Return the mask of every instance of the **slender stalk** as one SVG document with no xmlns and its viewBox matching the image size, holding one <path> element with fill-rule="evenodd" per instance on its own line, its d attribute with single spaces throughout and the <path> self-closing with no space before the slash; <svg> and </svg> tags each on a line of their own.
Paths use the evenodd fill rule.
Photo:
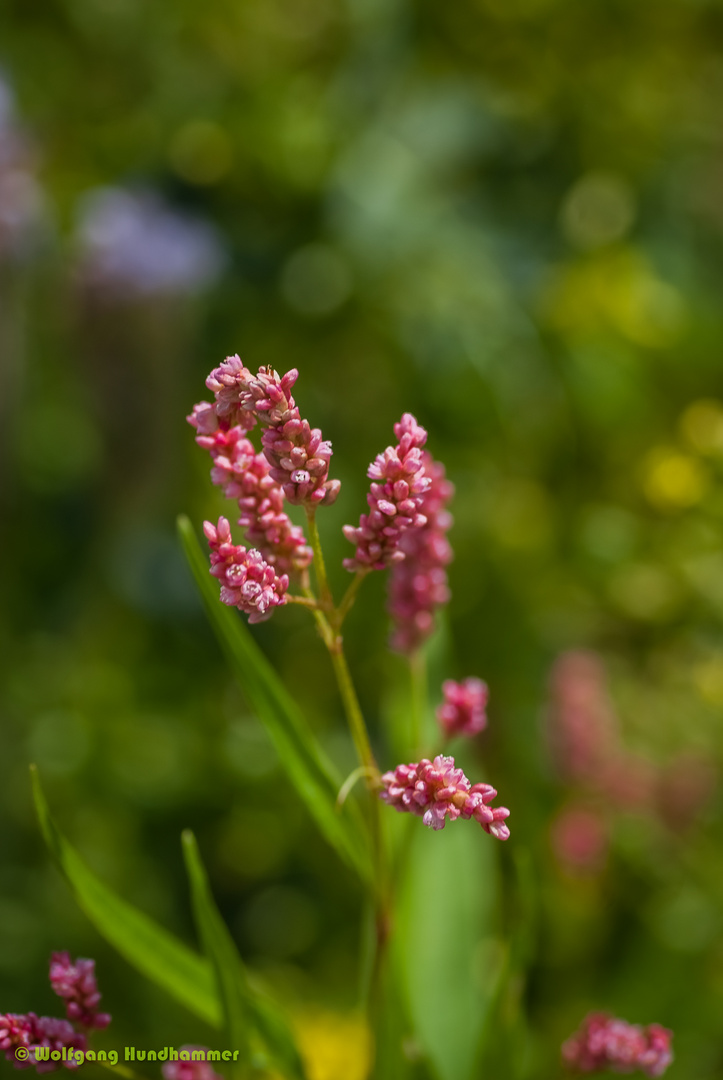
<svg viewBox="0 0 723 1080">
<path fill-rule="evenodd" d="M 338 809 L 341 809 L 348 796 L 358 781 L 365 776 L 371 776 L 374 780 L 378 779 L 378 770 L 374 769 L 370 770 L 368 766 L 360 766 L 347 777 L 339 791 L 336 804 Z"/>
<path fill-rule="evenodd" d="M 314 564 L 320 599 L 317 605 L 306 580 L 302 590 L 329 652 L 350 730 L 360 764 L 359 773 L 365 776 L 369 800 L 369 813 L 375 870 L 374 909 L 374 952 L 371 971 L 368 1006 L 370 1015 L 375 1027 L 382 1004 L 384 971 L 388 940 L 391 928 L 392 886 L 387 845 L 384 835 L 380 801 L 377 795 L 379 771 L 372 749 L 363 715 L 344 652 L 340 629 L 346 615 L 352 606 L 361 582 L 366 575 L 363 571 L 356 574 L 345 594 L 339 607 L 335 606 L 326 571 L 314 509 L 307 509 L 309 537 L 314 554 Z"/>
<path fill-rule="evenodd" d="M 335 624 L 337 628 L 340 628 L 346 616 L 353 605 L 360 586 L 366 575 L 367 571 L 357 571 L 341 601 L 339 606 L 336 611 L 336 619 Z"/>
<path fill-rule="evenodd" d="M 309 532 L 309 537 L 314 554 L 314 564 L 321 602 L 323 607 L 330 612 L 334 609 L 334 602 L 328 580 L 318 528 L 316 521 L 316 513 L 315 508 L 307 508 L 307 517 Z"/>
<path fill-rule="evenodd" d="M 367 769 L 372 770 L 378 775 L 378 769 L 370 743 L 366 727 L 343 649 L 343 642 L 341 636 L 337 635 L 330 649 L 331 658 L 355 747 L 361 764 Z"/>
<path fill-rule="evenodd" d="M 299 596 L 295 594 L 291 594 L 287 593 L 285 599 L 286 597 L 287 602 L 299 604 L 310 609 L 319 609 L 319 604 L 317 600 L 311 596 Z"/>
<path fill-rule="evenodd" d="M 367 782 L 375 875 L 374 916 L 374 948 L 367 1006 L 373 1029 L 377 1031 L 382 1007 L 387 947 L 391 929 L 392 909 L 392 885 L 387 846 L 385 839 L 381 814 L 382 806 L 377 794 L 379 772 L 368 737 L 366 727 L 343 649 L 342 637 L 338 635 L 329 650 L 351 731 Z"/>
</svg>

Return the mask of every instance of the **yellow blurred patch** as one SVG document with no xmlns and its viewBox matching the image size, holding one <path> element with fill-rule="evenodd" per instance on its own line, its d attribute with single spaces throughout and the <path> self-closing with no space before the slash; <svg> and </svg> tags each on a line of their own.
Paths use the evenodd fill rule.
<svg viewBox="0 0 723 1080">
<path fill-rule="evenodd" d="M 710 484 L 710 478 L 704 465 L 697 459 L 671 448 L 660 447 L 653 450 L 646 458 L 643 464 L 642 486 L 647 499 L 657 508 L 665 510 L 681 510 L 692 506 L 699 502 L 708 491 Z"/>
<path fill-rule="evenodd" d="M 701 697 L 710 704 L 717 705 L 723 705 L 723 654 L 717 654 L 696 665 L 693 670 L 693 681 Z"/>
<path fill-rule="evenodd" d="M 668 618 L 677 609 L 682 595 L 680 586 L 672 576 L 663 568 L 654 564 L 638 563 L 630 563 L 621 565 L 611 576 L 608 583 L 608 593 L 614 604 L 627 615 L 646 621 L 654 622 Z"/>
<path fill-rule="evenodd" d="M 543 316 L 560 331 L 576 338 L 612 328 L 636 344 L 654 348 L 663 348 L 675 343 L 685 329 L 685 303 L 679 291 L 656 276 L 646 259 L 630 248 L 618 248 L 601 252 L 584 260 L 563 266 L 549 283 L 542 296 Z"/>
<path fill-rule="evenodd" d="M 697 451 L 704 454 L 723 454 L 723 404 L 715 399 L 701 399 L 690 404 L 683 413 L 680 419 L 680 429 L 681 433 L 688 443 Z"/>
<path fill-rule="evenodd" d="M 490 515 L 490 531 L 503 546 L 515 550 L 530 550 L 545 547 L 550 540 L 552 528 L 552 517 L 549 498 L 544 488 L 529 479 L 506 479 L 496 494 Z"/>
<path fill-rule="evenodd" d="M 315 1009 L 296 1013 L 294 1023 L 299 1047 L 306 1066 L 309 1080 L 366 1080 L 371 1064 L 371 1034 L 363 1016 L 358 1013 L 337 1013 L 329 1010 Z"/>
</svg>

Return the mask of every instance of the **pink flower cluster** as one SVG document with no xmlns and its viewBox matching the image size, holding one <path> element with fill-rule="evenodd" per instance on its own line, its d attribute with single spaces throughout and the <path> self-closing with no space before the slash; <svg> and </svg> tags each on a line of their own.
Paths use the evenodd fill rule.
<svg viewBox="0 0 723 1080">
<path fill-rule="evenodd" d="M 551 694 L 547 720 L 548 741 L 558 773 L 563 780 L 576 787 L 590 807 L 568 806 L 552 830 L 553 846 L 562 863 L 574 869 L 602 867 L 608 831 L 606 819 L 617 810 L 643 812 L 656 815 L 672 829 L 681 829 L 691 824 L 709 797 L 716 783 L 716 773 L 710 763 L 691 755 L 661 767 L 626 749 L 621 739 L 618 719 L 608 694 L 603 663 L 595 653 L 580 650 L 563 653 L 553 667 L 550 683 Z M 587 860 L 579 858 L 584 832 L 588 835 L 595 858 Z"/>
<path fill-rule="evenodd" d="M 262 448 L 270 467 L 270 475 L 282 488 L 285 496 L 291 504 L 304 504 L 311 507 L 332 504 L 338 496 L 341 482 L 327 479 L 332 452 L 331 443 L 324 441 L 320 429 L 312 429 L 302 417 L 290 392 L 298 377 L 298 371 L 294 368 L 281 377 L 271 368 L 261 368 L 255 376 L 243 364 L 237 354 L 228 358 L 208 376 L 205 384 L 215 395 L 214 405 L 203 403 L 193 411 L 199 434 L 212 434 L 220 420 L 248 431 L 258 422 L 265 429 L 262 436 Z"/>
<path fill-rule="evenodd" d="M 36 1062 L 34 1052 L 35 1047 L 47 1048 L 49 1052 L 66 1050 L 66 1059 L 62 1064 L 68 1068 L 76 1068 L 79 1063 L 72 1055 L 68 1055 L 67 1051 L 76 1049 L 84 1051 L 88 1048 L 86 1034 L 76 1032 L 69 1020 L 47 1017 L 39 1017 L 32 1012 L 24 1015 L 8 1014 L 0 1015 L 0 1050 L 4 1050 L 6 1059 L 14 1063 L 15 1068 L 22 1069 L 35 1064 L 39 1073 L 53 1071 L 58 1067 L 58 1062 L 47 1059 Z M 19 1047 L 28 1048 L 29 1054 L 25 1060 L 19 1060 L 16 1056 L 16 1051 Z"/>
<path fill-rule="evenodd" d="M 428 519 L 421 512 L 424 496 L 431 486 L 433 480 L 426 475 L 422 450 L 427 438 L 427 433 L 410 413 L 405 413 L 393 429 L 399 444 L 386 448 L 369 467 L 367 474 L 373 482 L 367 498 L 371 513 L 361 516 L 359 526 L 344 526 L 344 536 L 357 547 L 354 556 L 344 560 L 344 568 L 354 572 L 383 569 L 406 558 L 405 552 L 400 548 L 400 541 L 406 530 L 422 528 Z"/>
<path fill-rule="evenodd" d="M 209 1062 L 196 1060 L 179 1060 L 166 1062 L 161 1069 L 164 1080 L 225 1080 L 213 1068 Z M 205 1047 L 190 1045 L 181 1047 L 181 1053 L 185 1051 L 189 1052 L 189 1057 L 194 1050 L 206 1050 Z"/>
<path fill-rule="evenodd" d="M 24 1068 L 35 1064 L 38 1072 L 54 1071 L 59 1064 L 49 1058 L 50 1053 L 66 1051 L 66 1059 L 62 1062 L 66 1068 L 75 1068 L 79 1063 L 70 1052 L 76 1050 L 87 1051 L 87 1033 L 91 1028 L 103 1029 L 111 1022 L 110 1014 L 97 1012 L 101 996 L 97 989 L 94 960 L 82 959 L 73 962 L 67 952 L 52 953 L 49 976 L 51 985 L 56 994 L 65 1000 L 68 1019 L 41 1017 L 34 1014 L 0 1014 L 0 1050 L 4 1051 L 7 1059 L 13 1061 L 16 1068 Z M 49 1053 L 36 1062 L 33 1047 L 45 1048 Z M 18 1060 L 16 1052 L 21 1047 L 30 1051 L 26 1059 Z M 70 1021 L 82 1025 L 86 1032 L 77 1032 Z"/>
<path fill-rule="evenodd" d="M 596 808 L 577 803 L 572 803 L 561 810 L 552 823 L 550 830 L 550 837 L 553 850 L 559 861 L 572 873 L 597 873 L 604 867 L 609 843 L 609 826 L 604 815 Z"/>
<path fill-rule="evenodd" d="M 57 952 L 52 954 L 49 975 L 51 986 L 55 993 L 65 1000 L 67 1018 L 85 1027 L 103 1029 L 111 1022 L 111 1015 L 97 1011 L 101 996 L 98 990 L 95 974 L 95 961 L 91 959 L 79 959 L 73 963 L 68 952 Z"/>
<path fill-rule="evenodd" d="M 547 728 L 552 753 L 558 770 L 564 779 L 583 784 L 597 779 L 614 751 L 618 740 L 617 720 L 606 691 L 604 670 L 600 659 L 593 653 L 580 650 L 567 652 L 559 656 L 553 668 L 550 681 L 551 697 Z"/>
<path fill-rule="evenodd" d="M 427 759 L 407 765 L 402 764 L 381 776 L 380 799 L 400 812 L 408 812 L 421 817 L 424 824 L 436 830 L 444 828 L 447 818 L 453 821 L 460 817 L 467 819 L 473 818 L 490 834 L 504 841 L 511 835 L 505 821 L 510 813 L 506 808 L 492 808 L 488 805 L 498 794 L 490 785 L 480 783 L 472 785 L 461 769 L 455 767 L 454 758 L 438 755 L 433 762 Z"/>
<path fill-rule="evenodd" d="M 657 1024 L 652 1024 L 644 1028 L 610 1016 L 604 1013 L 593 1013 L 586 1018 L 578 1032 L 563 1044 L 562 1055 L 566 1064 L 581 1072 L 591 1072 L 611 1069 L 617 1072 L 631 1072 L 638 1069 L 650 1077 L 660 1077 L 674 1059 L 671 1048 L 672 1032 Z"/>
<path fill-rule="evenodd" d="M 487 726 L 486 707 L 488 696 L 488 687 L 481 679 L 470 677 L 461 682 L 448 680 L 443 683 L 444 702 L 437 710 L 437 717 L 446 736 L 462 735 L 471 737 L 482 731 Z"/>
<path fill-rule="evenodd" d="M 211 549 L 211 572 L 221 583 L 221 601 L 249 615 L 249 622 L 253 624 L 268 619 L 274 607 L 284 605 L 289 582 L 288 575 L 278 575 L 273 566 L 265 561 L 259 551 L 233 544 L 228 520 L 220 516 L 216 528 L 209 522 L 204 522 L 204 531 Z"/>
<path fill-rule="evenodd" d="M 452 523 L 452 518 L 446 507 L 454 492 L 454 486 L 446 478 L 444 466 L 434 460 L 426 449 L 422 455 L 422 467 L 425 475 L 431 482 L 421 501 L 420 513 L 426 519 L 423 525 L 405 530 L 399 539 L 399 549 L 404 555 L 404 559 L 393 563 L 390 576 L 388 609 L 393 621 L 391 647 L 401 653 L 412 653 L 429 637 L 434 627 L 434 611 L 449 601 L 450 596 L 445 568 L 452 559 L 452 551 L 446 535 Z"/>
<path fill-rule="evenodd" d="M 279 573 L 291 573 L 309 566 L 314 554 L 307 543 L 302 528 L 293 524 L 284 510 L 284 496 L 282 488 L 270 475 L 270 466 L 264 454 L 257 452 L 240 425 L 230 428 L 221 419 L 213 432 L 203 434 L 203 420 L 198 416 L 201 407 L 197 405 L 188 420 L 199 432 L 195 441 L 210 453 L 213 463 L 211 474 L 212 481 L 222 489 L 227 498 L 236 499 L 241 513 L 237 523 L 245 529 L 248 542 L 259 550 L 265 561 L 274 566 Z"/>
</svg>

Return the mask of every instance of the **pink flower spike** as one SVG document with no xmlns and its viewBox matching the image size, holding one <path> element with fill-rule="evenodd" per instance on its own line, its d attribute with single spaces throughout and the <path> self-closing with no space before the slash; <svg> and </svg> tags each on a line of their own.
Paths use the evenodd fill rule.
<svg viewBox="0 0 723 1080">
<path fill-rule="evenodd" d="M 422 450 L 428 434 L 408 412 L 393 428 L 399 444 L 386 448 L 369 467 L 367 475 L 373 481 L 367 499 L 371 512 L 360 517 L 359 527 L 345 526 L 343 531 L 346 538 L 356 545 L 355 555 L 344 560 L 344 567 L 353 572 L 385 568 L 404 559 L 406 555 L 400 544 L 401 537 L 407 530 L 424 526 L 427 520 L 421 510 L 424 496 L 431 486 L 433 480 L 426 475 Z"/>
<path fill-rule="evenodd" d="M 220 517 L 216 528 L 209 522 L 204 522 L 204 531 L 211 549 L 211 574 L 220 580 L 221 586 L 220 598 L 223 603 L 235 607 L 249 615 L 249 622 L 253 624 L 268 619 L 274 607 L 285 605 L 289 581 L 287 574 L 277 575 L 273 566 L 266 562 L 258 550 L 233 544 L 228 520 Z"/>
<path fill-rule="evenodd" d="M 263 452 L 270 467 L 270 475 L 281 487 L 289 502 L 313 507 L 332 504 L 338 495 L 341 482 L 327 479 L 332 452 L 331 443 L 324 441 L 320 430 L 311 428 L 307 420 L 303 420 L 290 392 L 298 377 L 298 371 L 294 368 L 281 377 L 270 367 L 262 367 L 255 376 L 235 354 L 227 359 L 209 375 L 206 384 L 215 395 L 214 411 L 219 422 L 248 430 L 258 422 L 265 429 L 262 438 Z M 188 420 L 202 434 L 207 434 L 212 422 L 202 406 L 196 406 Z"/>
<path fill-rule="evenodd" d="M 438 755 L 433 762 L 424 758 L 418 763 L 398 766 L 381 777 L 382 790 L 378 793 L 384 802 L 401 812 L 408 812 L 421 817 L 425 825 L 436 830 L 444 828 L 447 818 L 453 821 L 460 817 L 467 819 L 473 818 L 490 834 L 502 840 L 507 840 L 510 834 L 505 820 L 510 814 L 506 808 L 493 808 L 488 805 L 497 795 L 496 790 L 487 784 L 471 784 L 461 769 L 455 767 L 454 758 Z"/>
<path fill-rule="evenodd" d="M 8 1014 L 0 1015 L 0 1050 L 4 1051 L 7 1060 L 13 1061 L 15 1068 L 22 1069 L 35 1065 L 38 1073 L 54 1071 L 58 1066 L 58 1062 L 51 1060 L 50 1055 L 53 1051 L 66 1052 L 66 1059 L 63 1063 L 66 1068 L 76 1068 L 80 1064 L 73 1055 L 68 1055 L 67 1051 L 87 1049 L 87 1039 L 85 1034 L 77 1033 L 68 1020 L 38 1016 L 32 1012 L 25 1015 Z M 18 1061 L 15 1052 L 21 1046 L 27 1048 L 29 1052 L 27 1059 Z M 43 1058 L 36 1057 L 35 1048 L 44 1048 Z"/>
<path fill-rule="evenodd" d="M 437 717 L 444 732 L 448 737 L 459 735 L 471 737 L 482 731 L 488 725 L 485 710 L 488 698 L 488 687 L 481 679 L 470 677 L 461 682 L 448 680 L 443 683 L 444 702 L 437 710 Z"/>
<path fill-rule="evenodd" d="M 213 463 L 210 479 L 230 498 L 236 499 L 241 512 L 238 522 L 245 530 L 249 544 L 260 551 L 265 561 L 273 565 L 277 572 L 289 574 L 307 567 L 313 559 L 313 552 L 307 543 L 302 528 L 292 523 L 284 509 L 284 495 L 281 487 L 270 475 L 270 467 L 263 453 L 258 453 L 240 426 L 229 428 L 225 421 L 216 421 L 215 428 L 206 423 L 206 413 L 197 405 L 190 420 L 198 432 L 196 442 L 210 453 Z"/>
<path fill-rule="evenodd" d="M 23 1015 L 10 1013 L 8 1014 L 0 1014 L 0 1050 L 5 1051 L 7 1060 L 14 1060 L 14 1051 L 18 1046 L 29 1047 L 35 1038 L 35 1023 L 37 1019 L 34 1014 Z"/>
<path fill-rule="evenodd" d="M 673 1060 L 671 1046 L 672 1032 L 657 1024 L 651 1024 L 644 1028 L 613 1017 L 605 1013 L 594 1013 L 587 1016 L 578 1031 L 562 1045 L 562 1058 L 566 1064 L 579 1072 L 593 1072 L 611 1069 L 618 1072 L 629 1072 L 638 1069 L 649 1077 L 660 1077 Z"/>
<path fill-rule="evenodd" d="M 68 952 L 54 952 L 51 958 L 49 976 L 52 990 L 66 1001 L 66 1014 L 69 1020 L 88 1028 L 105 1028 L 111 1022 L 111 1015 L 97 1011 L 101 996 L 98 990 L 95 974 L 95 961 L 91 959 L 79 959 L 73 963 Z"/>
<path fill-rule="evenodd" d="M 454 492 L 454 486 L 446 479 L 444 466 L 434 460 L 426 449 L 423 453 L 423 469 L 432 482 L 422 498 L 420 512 L 426 520 L 422 526 L 405 530 L 399 540 L 399 549 L 404 555 L 404 560 L 392 563 L 389 585 L 388 610 L 394 622 L 390 645 L 396 651 L 407 654 L 414 652 L 431 634 L 434 628 L 434 612 L 449 601 L 450 595 L 445 567 L 452 561 L 452 550 L 446 536 L 453 520 L 446 507 Z M 403 499 L 402 480 L 394 486 L 394 493 Z"/>
<path fill-rule="evenodd" d="M 187 1053 L 189 1058 L 176 1061 L 170 1061 L 164 1064 L 161 1070 L 164 1080 L 225 1080 L 222 1076 L 216 1073 L 208 1061 L 191 1060 L 193 1052 L 203 1051 L 205 1055 L 208 1051 L 206 1047 L 186 1045 L 182 1047 L 180 1053 Z"/>
</svg>

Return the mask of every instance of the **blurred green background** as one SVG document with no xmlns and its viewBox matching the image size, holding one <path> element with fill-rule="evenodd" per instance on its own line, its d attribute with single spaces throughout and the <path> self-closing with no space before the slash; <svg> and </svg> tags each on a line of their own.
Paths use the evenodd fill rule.
<svg viewBox="0 0 723 1080">
<path fill-rule="evenodd" d="M 342 496 L 319 520 L 336 590 L 344 585 L 342 526 L 364 510 L 365 469 L 407 409 L 430 431 L 429 447 L 455 483 L 448 677 L 483 676 L 492 690 L 483 769 L 511 810 L 512 839 L 499 856 L 508 870 L 515 843 L 532 850 L 539 903 L 538 946 L 525 993 L 532 1019 L 531 1076 L 557 1076 L 559 1045 L 592 1006 L 676 1029 L 673 1077 L 710 1080 L 723 1074 L 723 877 L 721 804 L 714 780 L 723 755 L 723 4 L 718 0 L 462 0 L 442 5 L 423 0 L 156 0 L 5 0 L 0 9 L 0 485 L 2 531 L 0 830 L 0 1010 L 54 1012 L 46 975 L 51 948 L 97 957 L 104 1004 L 115 1016 L 108 1045 L 208 1041 L 209 1034 L 145 983 L 97 937 L 44 853 L 31 807 L 26 763 L 37 761 L 61 825 L 104 879 L 190 941 L 193 937 L 178 832 L 195 829 L 220 903 L 244 953 L 296 1010 L 315 1002 L 316 1080 L 332 1079 L 334 1016 L 355 1006 L 360 901 L 354 881 L 318 836 L 220 658 L 174 536 L 176 514 L 214 518 L 225 509 L 184 416 L 205 395 L 205 374 L 236 350 L 250 366 L 299 367 L 296 402 L 333 443 Z M 577 795 L 555 777 L 542 733 L 550 666 L 562 649 L 595 648 L 604 658 L 626 748 L 663 770 L 690 754 L 707 767 L 706 796 L 684 829 L 643 810 L 607 813 L 611 844 L 602 865 L 573 868 L 556 856 L 549 827 Z M 255 632 L 344 773 L 354 766 L 329 663 L 304 611 L 287 608 Z M 384 582 L 367 581 L 347 630 L 351 660 L 383 766 L 395 765 L 384 742 L 384 712 L 405 665 L 385 651 Z"/>
</svg>

